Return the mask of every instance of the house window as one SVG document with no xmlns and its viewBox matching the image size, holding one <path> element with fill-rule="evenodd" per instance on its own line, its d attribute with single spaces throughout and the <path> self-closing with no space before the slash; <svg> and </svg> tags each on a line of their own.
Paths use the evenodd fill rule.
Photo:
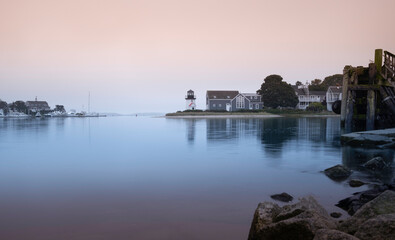
<svg viewBox="0 0 395 240">
<path fill-rule="evenodd" d="M 259 104 L 256 104 L 256 109 L 259 109 Z"/>
<path fill-rule="evenodd" d="M 253 104 L 250 104 L 249 108 L 252 109 L 253 109 Z"/>
<path fill-rule="evenodd" d="M 238 96 L 236 99 L 236 108 L 245 108 L 245 100 L 243 96 Z"/>
<path fill-rule="evenodd" d="M 211 105 L 214 107 L 216 107 L 216 104 Z"/>
<path fill-rule="evenodd" d="M 219 104 L 218 107 L 222 107 L 222 104 Z"/>
</svg>

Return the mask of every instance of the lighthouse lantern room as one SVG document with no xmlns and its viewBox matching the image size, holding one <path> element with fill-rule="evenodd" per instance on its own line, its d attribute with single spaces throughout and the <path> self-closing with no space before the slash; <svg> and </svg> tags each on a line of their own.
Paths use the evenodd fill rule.
<svg viewBox="0 0 395 240">
<path fill-rule="evenodd" d="M 195 104 L 196 96 L 194 95 L 194 91 L 190 90 L 188 91 L 187 92 L 187 96 L 185 97 L 186 103 L 186 110 L 195 110 L 196 108 L 196 102 Z"/>
</svg>

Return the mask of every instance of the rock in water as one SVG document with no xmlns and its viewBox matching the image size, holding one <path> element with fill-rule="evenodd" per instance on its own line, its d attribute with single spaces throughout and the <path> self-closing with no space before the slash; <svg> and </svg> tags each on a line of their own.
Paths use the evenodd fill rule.
<svg viewBox="0 0 395 240">
<path fill-rule="evenodd" d="M 337 181 L 341 181 L 346 179 L 351 175 L 351 171 L 345 167 L 340 164 L 324 170 L 325 175 L 329 177 L 331 179 Z"/>
<path fill-rule="evenodd" d="M 281 207 L 274 203 L 270 202 L 264 202 L 259 204 L 255 212 L 248 239 L 251 240 L 273 239 L 280 240 L 287 240 L 291 239 L 296 240 L 312 240 L 317 230 L 326 228 L 327 229 L 332 229 L 336 228 L 336 224 L 329 216 L 325 209 L 317 203 L 317 201 L 312 197 L 307 197 L 305 198 L 301 198 L 298 203 Z"/>
<path fill-rule="evenodd" d="M 352 179 L 349 181 L 349 185 L 352 187 L 359 187 L 365 184 L 365 183 L 357 179 Z"/>
<path fill-rule="evenodd" d="M 395 239 L 395 214 L 386 214 L 384 215 L 380 215 L 367 221 L 359 227 L 357 232 L 356 232 L 355 236 L 362 240 L 370 240 Z"/>
<path fill-rule="evenodd" d="M 363 164 L 363 167 L 367 168 L 374 171 L 377 170 L 381 170 L 389 166 L 382 157 L 376 157 Z"/>
<path fill-rule="evenodd" d="M 337 212 L 332 212 L 330 215 L 331 217 L 335 218 L 339 218 L 343 215 L 341 213 Z"/>
<path fill-rule="evenodd" d="M 350 234 L 355 234 L 358 230 L 360 226 L 361 226 L 370 219 L 374 218 L 380 215 L 387 214 L 391 214 L 395 213 L 395 191 L 387 190 L 374 199 L 364 205 L 350 218 L 346 220 L 340 225 L 339 229 Z"/>
<path fill-rule="evenodd" d="M 314 239 L 315 240 L 359 240 L 359 239 L 353 236 L 343 232 L 337 230 L 327 229 L 321 229 L 316 232 Z"/>
<path fill-rule="evenodd" d="M 280 194 L 277 194 L 271 195 L 271 198 L 275 200 L 277 200 L 283 202 L 289 202 L 293 200 L 293 197 L 290 195 L 284 192 Z"/>
</svg>

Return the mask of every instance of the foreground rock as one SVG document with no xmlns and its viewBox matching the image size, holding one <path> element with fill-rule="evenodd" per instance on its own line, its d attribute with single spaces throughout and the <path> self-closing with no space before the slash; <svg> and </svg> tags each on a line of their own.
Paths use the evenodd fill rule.
<svg viewBox="0 0 395 240">
<path fill-rule="evenodd" d="M 351 133 L 342 135 L 341 138 L 341 142 L 348 145 L 355 146 L 361 146 L 370 147 L 377 148 L 375 147 L 391 148 L 395 148 L 395 128 L 391 128 L 393 129 L 388 129 L 368 131 Z"/>
<path fill-rule="evenodd" d="M 357 237 L 362 240 L 370 240 L 395 239 L 395 214 L 387 214 L 385 215 L 380 215 L 374 218 L 370 219 L 361 225 L 355 235 Z"/>
<path fill-rule="evenodd" d="M 383 184 L 385 185 L 376 186 L 375 188 L 361 192 L 354 193 L 354 195 L 348 198 L 339 201 L 336 205 L 337 206 L 348 212 L 351 216 L 355 214 L 355 212 L 368 202 L 374 199 L 382 193 L 387 190 L 395 190 L 395 184 Z"/>
<path fill-rule="evenodd" d="M 293 197 L 290 195 L 284 192 L 280 194 L 277 194 L 271 195 L 271 198 L 278 201 L 285 202 L 289 202 L 293 200 Z"/>
<path fill-rule="evenodd" d="M 357 179 L 352 179 L 349 181 L 349 185 L 352 187 L 359 187 L 365 184 L 365 183 Z"/>
<path fill-rule="evenodd" d="M 331 179 L 337 181 L 341 181 L 346 179 L 351 175 L 351 171 L 345 167 L 340 164 L 324 170 L 325 175 L 329 177 Z"/>
<path fill-rule="evenodd" d="M 366 230 L 363 230 L 369 227 L 367 220 L 372 220 L 381 215 L 388 214 L 395 214 L 395 191 L 387 190 L 374 199 L 367 203 L 363 206 L 350 218 L 346 220 L 340 225 L 339 230 L 340 230 L 353 235 L 359 231 L 358 236 L 362 236 Z M 375 221 L 383 220 L 384 219 L 381 218 Z M 379 239 L 387 239 L 385 238 L 376 238 Z M 391 225 L 391 223 L 388 224 Z"/>
<path fill-rule="evenodd" d="M 363 168 L 364 167 L 371 170 L 375 171 L 377 170 L 381 170 L 390 166 L 390 164 L 385 161 L 382 157 L 376 157 L 363 164 Z"/>
<path fill-rule="evenodd" d="M 267 239 L 286 240 L 292 239 L 297 240 L 306 240 L 313 239 L 316 233 L 320 229 L 336 229 L 336 223 L 329 216 L 325 209 L 317 203 L 317 201 L 312 197 L 307 197 L 305 198 L 301 198 L 298 203 L 281 207 L 274 203 L 270 202 L 264 202 L 259 204 L 255 212 L 248 239 L 251 240 L 256 240 L 258 239 L 263 240 Z"/>
<path fill-rule="evenodd" d="M 316 232 L 314 239 L 315 240 L 359 240 L 359 239 L 353 236 L 343 232 L 337 230 L 327 229 L 321 229 Z"/>
</svg>

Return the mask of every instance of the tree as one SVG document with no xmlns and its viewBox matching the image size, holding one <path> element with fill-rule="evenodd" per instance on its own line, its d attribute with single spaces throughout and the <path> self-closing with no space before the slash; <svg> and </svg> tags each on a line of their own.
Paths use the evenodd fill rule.
<svg viewBox="0 0 395 240">
<path fill-rule="evenodd" d="M 7 115 L 9 111 L 8 105 L 4 100 L 3 102 L 0 98 L 0 109 L 2 109 L 5 116 L 6 115 Z"/>
<path fill-rule="evenodd" d="M 297 86 L 299 86 L 303 85 L 302 82 L 298 81 L 294 84 Z"/>
<path fill-rule="evenodd" d="M 62 112 L 62 113 L 66 112 L 64 106 L 62 105 L 56 105 L 54 111 Z"/>
<path fill-rule="evenodd" d="M 256 92 L 261 95 L 265 106 L 270 108 L 285 107 L 294 107 L 297 105 L 298 101 L 295 91 L 290 84 L 286 83 L 281 76 L 277 75 L 269 75 L 264 79 L 264 83 L 262 83 L 261 88 Z"/>
<path fill-rule="evenodd" d="M 14 111 L 20 112 L 27 113 L 27 107 L 24 101 L 18 101 L 11 103 L 8 107 Z"/>
</svg>

